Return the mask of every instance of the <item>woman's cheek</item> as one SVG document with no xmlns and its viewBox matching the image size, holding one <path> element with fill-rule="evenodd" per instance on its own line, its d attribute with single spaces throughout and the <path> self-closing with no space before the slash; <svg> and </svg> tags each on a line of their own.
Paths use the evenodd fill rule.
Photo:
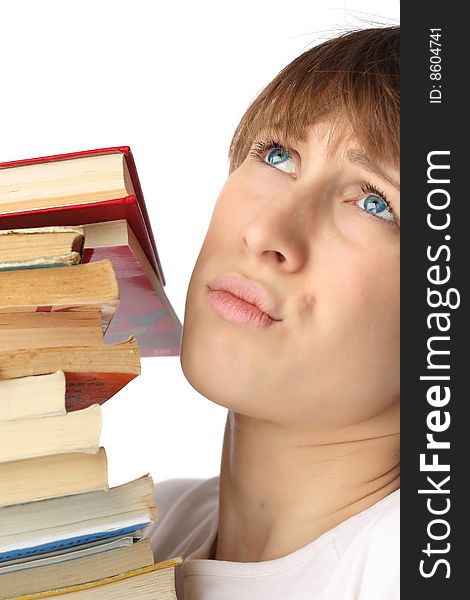
<svg viewBox="0 0 470 600">
<path fill-rule="evenodd" d="M 341 201 L 336 205 L 334 213 L 334 222 L 339 234 L 352 243 L 367 250 L 370 253 L 379 253 L 383 250 L 395 248 L 394 249 L 399 251 L 399 231 L 396 226 L 388 222 L 383 217 L 368 215 L 366 211 L 353 201 Z"/>
</svg>

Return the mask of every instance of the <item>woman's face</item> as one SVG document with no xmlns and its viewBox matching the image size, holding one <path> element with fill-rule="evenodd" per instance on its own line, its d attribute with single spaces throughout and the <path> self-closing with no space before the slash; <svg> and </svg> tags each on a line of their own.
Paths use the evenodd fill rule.
<svg viewBox="0 0 470 600">
<path fill-rule="evenodd" d="M 309 128 L 308 140 L 287 151 L 278 144 L 252 145 L 260 156 L 249 155 L 240 167 L 231 174 L 222 189 L 190 281 L 186 303 L 181 355 L 182 370 L 191 385 L 206 397 L 236 412 L 271 421 L 332 427 L 347 426 L 379 414 L 399 401 L 399 282 L 400 235 L 397 223 L 400 212 L 398 170 L 386 164 L 377 169 L 361 153 L 353 138 L 346 142 L 329 159 L 326 152 L 329 123 L 324 121 Z M 228 293 L 209 291 L 220 287 L 214 279 L 229 274 L 261 285 L 273 301 L 279 321 L 263 317 L 244 322 L 236 317 L 252 313 Z"/>
</svg>

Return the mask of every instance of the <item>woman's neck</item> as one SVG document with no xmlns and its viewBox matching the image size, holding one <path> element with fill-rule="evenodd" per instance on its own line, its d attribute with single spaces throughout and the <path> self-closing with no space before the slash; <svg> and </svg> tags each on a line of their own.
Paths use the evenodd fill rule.
<svg viewBox="0 0 470 600">
<path fill-rule="evenodd" d="M 256 562 L 269 560 L 284 556 L 302 547 L 345 520 L 373 505 L 399 487 L 399 403 L 385 414 L 332 435 L 323 434 L 321 438 L 299 427 L 282 425 L 254 419 L 229 411 L 226 425 L 221 466 L 218 533 L 215 551 L 215 559 L 239 562 Z"/>
</svg>

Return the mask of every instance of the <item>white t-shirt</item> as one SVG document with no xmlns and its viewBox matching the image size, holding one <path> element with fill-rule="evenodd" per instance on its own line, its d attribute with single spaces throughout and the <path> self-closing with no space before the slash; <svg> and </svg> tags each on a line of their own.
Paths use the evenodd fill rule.
<svg viewBox="0 0 470 600">
<path fill-rule="evenodd" d="M 158 511 L 158 522 L 145 530 L 145 537 L 150 538 L 156 562 L 180 555 L 185 559 L 175 572 L 178 600 L 397 600 L 399 596 L 399 510 L 400 490 L 395 491 L 369 508 L 348 519 L 303 547 L 285 556 L 268 561 L 241 563 L 209 559 L 217 534 L 219 477 L 206 480 L 192 479 L 178 479 L 165 481 L 155 486 L 155 499 Z"/>
</svg>

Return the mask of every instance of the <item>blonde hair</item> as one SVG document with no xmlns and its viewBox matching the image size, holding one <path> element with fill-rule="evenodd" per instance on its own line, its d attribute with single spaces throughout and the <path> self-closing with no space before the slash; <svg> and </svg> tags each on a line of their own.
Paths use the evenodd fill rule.
<svg viewBox="0 0 470 600">
<path fill-rule="evenodd" d="M 347 132 L 352 132 L 370 159 L 380 162 L 388 162 L 398 166 L 400 151 L 400 101 L 399 56 L 400 32 L 399 27 L 394 26 L 352 31 L 318 45 L 303 53 L 288 65 L 264 88 L 247 109 L 235 131 L 229 148 L 230 174 L 245 160 L 253 143 L 260 136 L 276 139 L 287 147 L 299 140 L 306 141 L 306 128 L 323 117 L 332 118 L 333 125 L 330 140 L 333 149 Z"/>
</svg>

